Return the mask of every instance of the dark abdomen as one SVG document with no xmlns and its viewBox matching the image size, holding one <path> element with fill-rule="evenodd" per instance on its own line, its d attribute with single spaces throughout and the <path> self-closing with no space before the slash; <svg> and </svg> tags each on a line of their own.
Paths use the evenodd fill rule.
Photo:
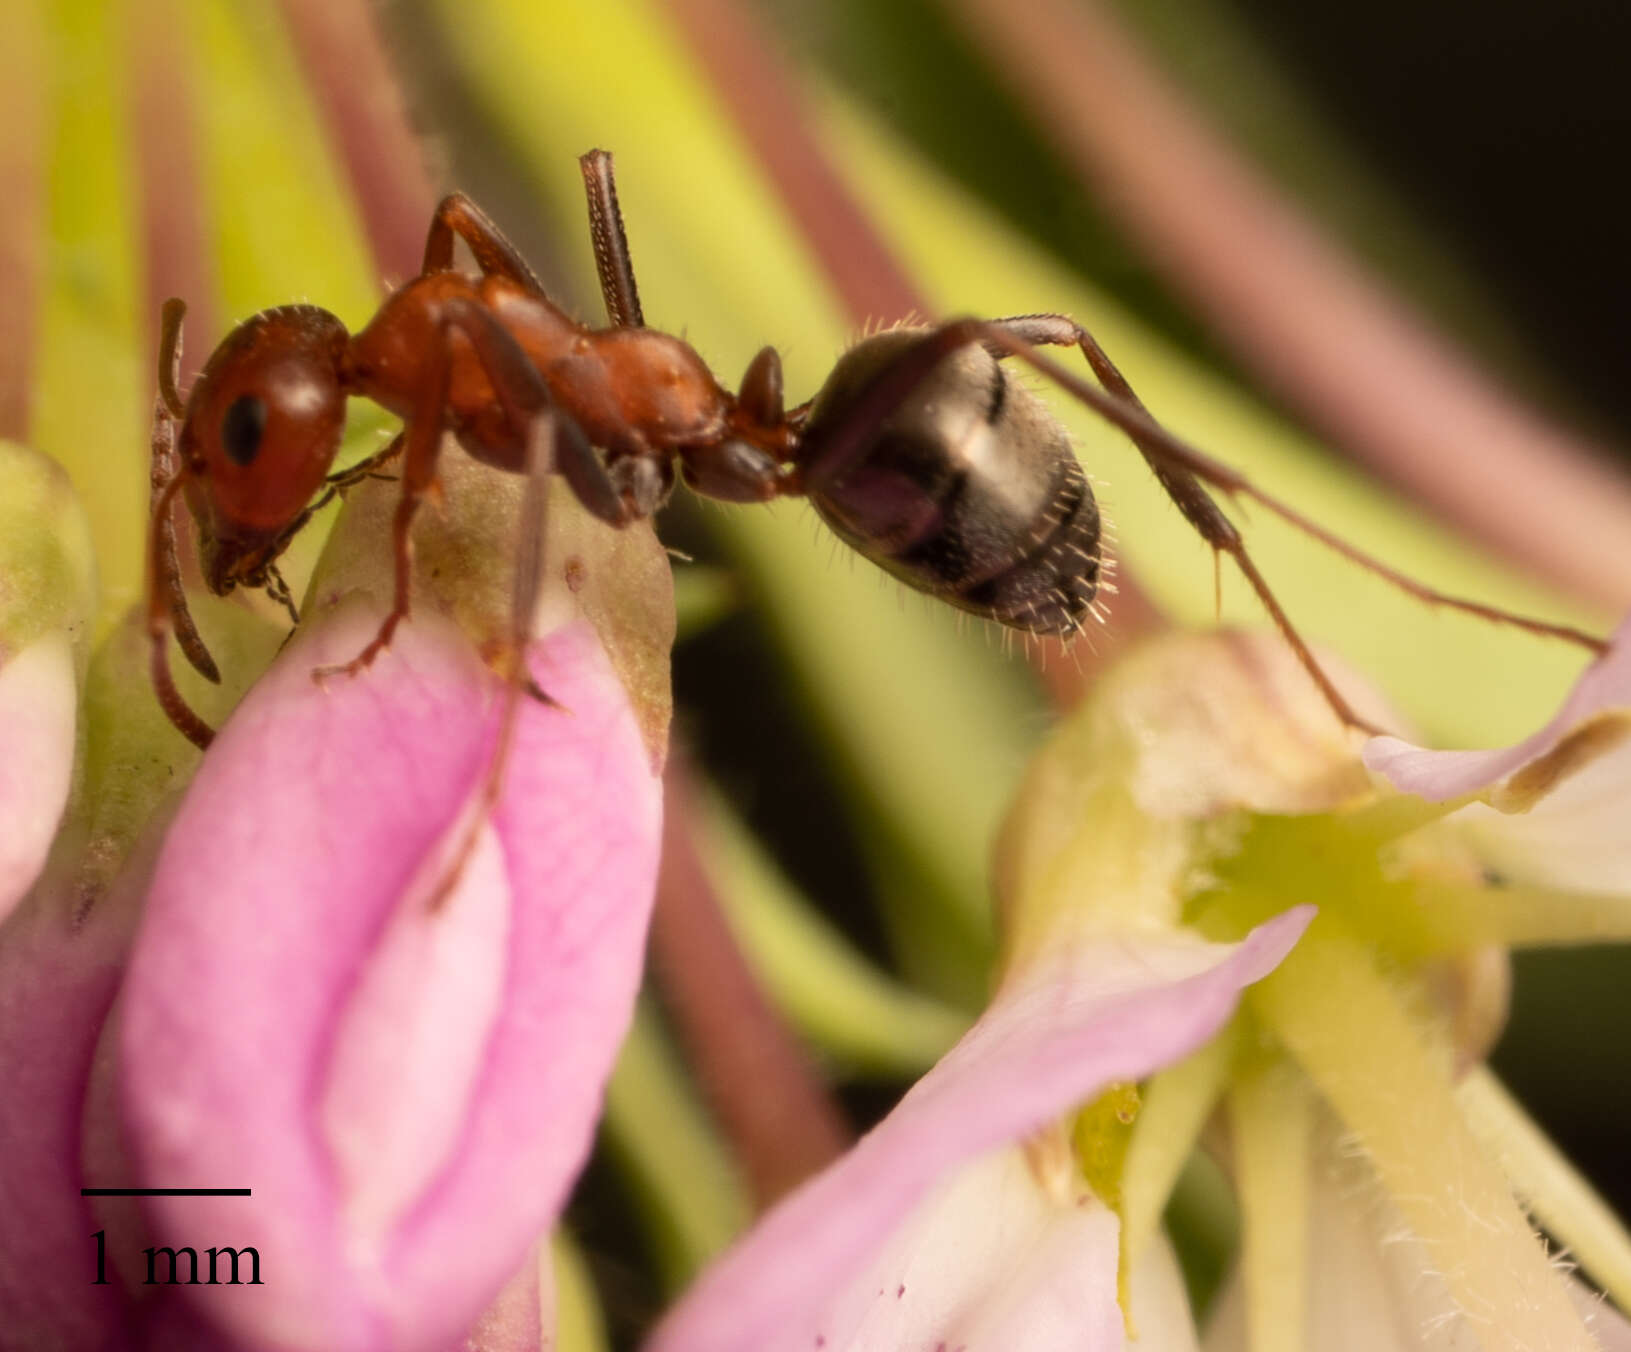
<svg viewBox="0 0 1631 1352">
<path fill-rule="evenodd" d="M 897 330 L 868 340 L 844 356 L 816 401 L 803 435 L 805 487 L 811 501 L 839 537 L 907 584 L 962 608 L 1027 632 L 1066 636 L 1081 627 L 1098 589 L 1101 561 L 1100 521 L 1091 488 L 1061 425 L 981 347 L 966 348 L 950 357 L 904 399 L 873 439 L 839 463 L 831 451 L 832 433 L 866 386 L 919 332 Z"/>
</svg>

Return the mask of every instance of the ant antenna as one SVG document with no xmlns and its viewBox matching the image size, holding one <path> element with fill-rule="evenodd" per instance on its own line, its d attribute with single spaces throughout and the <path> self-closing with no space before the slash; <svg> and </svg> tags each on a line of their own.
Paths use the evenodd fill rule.
<svg viewBox="0 0 1631 1352">
<path fill-rule="evenodd" d="M 158 386 L 160 398 L 170 418 L 178 422 L 185 417 L 185 405 L 178 392 L 177 379 L 179 372 L 182 324 L 186 311 L 186 304 L 181 298 L 172 297 L 165 302 L 162 309 L 160 347 L 158 357 Z"/>
<path fill-rule="evenodd" d="M 152 516 L 148 562 L 148 632 L 150 644 L 150 672 L 159 703 L 174 725 L 203 750 L 213 738 L 213 731 L 190 707 L 175 685 L 168 661 L 168 639 L 172 632 L 192 665 L 209 681 L 219 684 L 220 674 L 192 619 L 182 584 L 173 509 L 174 498 L 187 476 L 176 452 L 176 426 L 186 412 L 177 387 L 185 303 L 173 298 L 164 304 L 159 351 L 158 393 L 155 399 L 151 443 L 150 485 Z"/>
<path fill-rule="evenodd" d="M 200 749 L 208 749 L 215 732 L 193 711 L 174 683 L 168 659 L 168 641 L 173 626 L 179 642 L 183 631 L 177 615 L 187 616 L 184 600 L 179 611 L 174 608 L 180 585 L 173 530 L 168 521 L 174 495 L 183 478 L 177 474 L 162 485 L 154 500 L 153 539 L 149 557 L 149 599 L 147 627 L 150 645 L 150 673 L 158 701 L 173 725 Z M 156 467 L 161 425 L 173 442 L 173 424 L 162 417 L 162 404 L 158 404 L 154 438 Z M 190 615 L 185 623 L 191 629 Z"/>
</svg>

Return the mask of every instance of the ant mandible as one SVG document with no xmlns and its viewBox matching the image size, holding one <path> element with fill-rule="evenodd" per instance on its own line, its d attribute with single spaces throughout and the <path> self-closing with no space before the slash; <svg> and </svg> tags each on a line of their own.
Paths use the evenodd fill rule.
<svg viewBox="0 0 1631 1352">
<path fill-rule="evenodd" d="M 1027 634 L 1073 636 L 1094 608 L 1103 559 L 1098 507 L 1063 426 L 1002 367 L 1007 357 L 1023 360 L 1128 434 L 1182 514 L 1217 554 L 1232 557 L 1340 720 L 1365 726 L 1321 670 L 1205 485 L 1254 500 L 1415 596 L 1604 651 L 1604 642 L 1576 629 L 1527 619 L 1428 589 L 1363 553 L 1156 424 L 1115 365 L 1077 322 L 1053 313 L 883 331 L 850 348 L 813 401 L 785 410 L 778 352 L 761 349 L 732 396 L 685 341 L 645 327 L 608 155 L 596 150 L 581 157 L 597 269 L 610 327 L 590 330 L 564 314 L 491 221 L 461 193 L 447 196 L 433 214 L 420 275 L 393 292 L 366 328 L 351 336 L 335 316 L 309 304 L 274 308 L 245 321 L 219 345 L 183 403 L 175 387 L 182 303 L 165 306 L 153 443 L 155 503 L 149 551 L 149 629 L 155 690 L 171 722 L 201 748 L 214 736 L 174 687 L 166 654 L 171 631 L 195 668 L 213 682 L 220 676 L 186 610 L 170 507 L 182 491 L 196 522 L 205 581 L 216 594 L 258 586 L 295 612 L 275 562 L 294 534 L 333 493 L 401 455 L 401 493 L 393 521 L 394 603 L 373 640 L 338 672 L 356 674 L 373 662 L 411 610 L 412 519 L 434 482 L 444 431 L 481 462 L 534 479 L 558 471 L 592 515 L 617 527 L 651 516 L 670 496 L 676 464 L 696 492 L 733 503 L 804 494 L 840 538 L 911 586 Z M 330 475 L 349 395 L 365 395 L 404 419 L 404 430 L 381 452 L 342 474 Z M 1038 346 L 1077 347 L 1100 383 L 1096 386 L 1037 353 Z M 470 247 L 481 276 L 453 270 L 455 235 Z"/>
</svg>

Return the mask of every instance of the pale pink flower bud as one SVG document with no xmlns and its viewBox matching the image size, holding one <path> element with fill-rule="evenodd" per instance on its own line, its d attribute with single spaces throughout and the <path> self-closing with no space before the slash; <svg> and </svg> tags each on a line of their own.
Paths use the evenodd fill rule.
<svg viewBox="0 0 1631 1352">
<path fill-rule="evenodd" d="M 364 678 L 312 681 L 312 668 L 352 656 L 373 632 L 378 613 L 352 605 L 294 644 L 249 695 L 205 759 L 165 842 L 122 997 L 122 1109 L 134 1167 L 144 1186 L 251 1187 L 252 1198 L 155 1198 L 146 1211 L 156 1243 L 256 1247 L 266 1284 L 186 1287 L 211 1318 L 246 1341 L 292 1348 L 439 1348 L 466 1331 L 556 1216 L 589 1147 L 603 1087 L 638 984 L 659 839 L 660 786 L 623 687 L 589 624 L 574 621 L 532 646 L 529 669 L 559 707 L 524 699 L 500 799 L 449 894 L 432 904 L 489 763 L 503 685 L 450 624 L 428 618 L 407 626 Z"/>
</svg>

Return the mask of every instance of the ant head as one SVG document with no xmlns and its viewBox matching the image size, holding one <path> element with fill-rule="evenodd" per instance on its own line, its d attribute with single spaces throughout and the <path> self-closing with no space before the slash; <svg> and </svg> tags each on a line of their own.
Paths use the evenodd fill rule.
<svg viewBox="0 0 1631 1352">
<path fill-rule="evenodd" d="M 290 306 L 268 310 L 242 323 L 217 348 L 190 392 L 179 445 L 188 503 L 197 524 L 205 579 L 213 591 L 223 595 L 237 585 L 263 586 L 268 571 L 330 468 L 343 430 L 346 392 L 343 377 L 348 334 L 336 317 L 314 306 Z"/>
</svg>

